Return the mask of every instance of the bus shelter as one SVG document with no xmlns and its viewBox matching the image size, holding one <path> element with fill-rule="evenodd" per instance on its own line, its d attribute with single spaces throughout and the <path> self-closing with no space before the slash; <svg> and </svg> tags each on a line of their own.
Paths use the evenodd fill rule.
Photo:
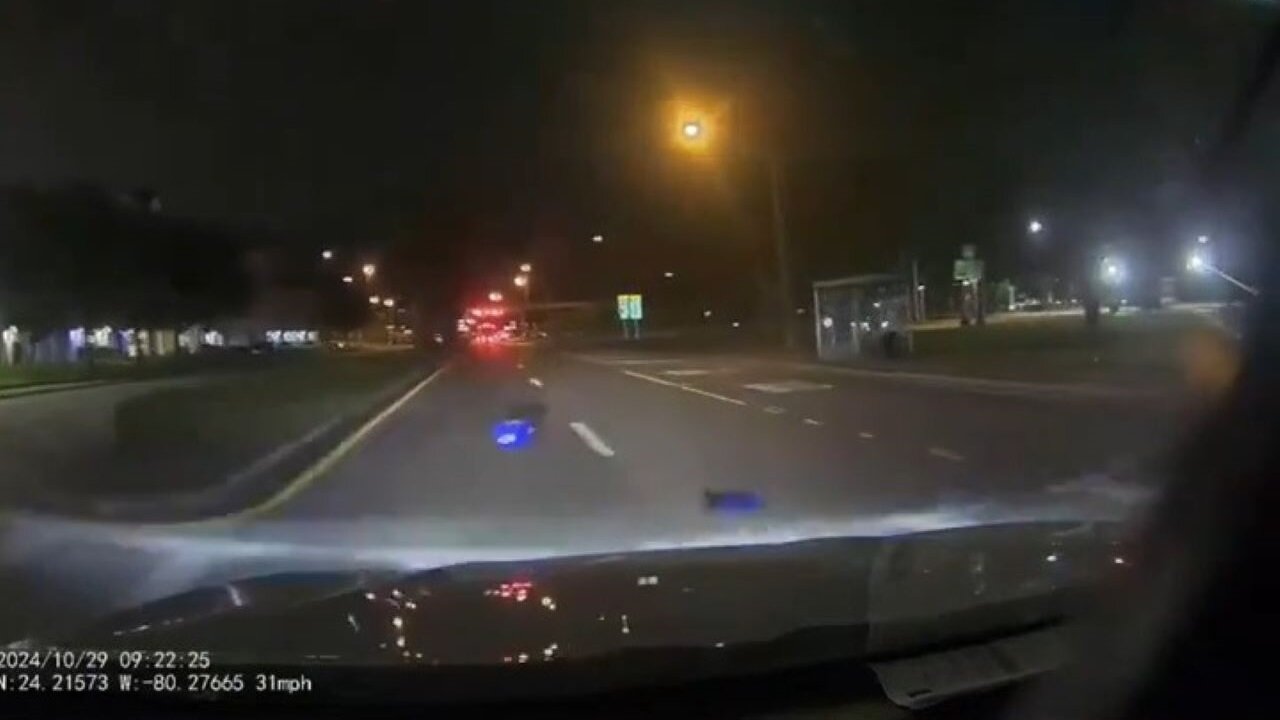
<svg viewBox="0 0 1280 720">
<path fill-rule="evenodd" d="M 905 278 L 891 274 L 868 274 L 813 282 L 813 311 L 816 351 L 820 360 L 845 360 L 866 357 L 897 357 L 910 352 L 912 344 L 910 321 L 911 286 Z"/>
</svg>

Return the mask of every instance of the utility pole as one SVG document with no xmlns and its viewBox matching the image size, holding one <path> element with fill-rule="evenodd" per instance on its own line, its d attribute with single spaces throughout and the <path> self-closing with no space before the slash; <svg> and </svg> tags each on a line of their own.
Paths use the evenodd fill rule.
<svg viewBox="0 0 1280 720">
<path fill-rule="evenodd" d="M 918 323 L 924 320 L 923 304 L 920 289 L 918 263 L 918 258 L 913 257 L 911 265 L 911 291 L 912 302 L 911 304 L 913 321 Z"/>
</svg>

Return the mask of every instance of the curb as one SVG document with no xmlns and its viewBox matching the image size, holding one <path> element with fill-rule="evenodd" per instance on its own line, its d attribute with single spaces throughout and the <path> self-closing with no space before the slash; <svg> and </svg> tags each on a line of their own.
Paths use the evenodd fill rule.
<svg viewBox="0 0 1280 720">
<path fill-rule="evenodd" d="M 16 398 L 80 389 L 84 389 L 133 381 L 134 380 L 120 380 L 103 379 L 99 380 L 71 381 L 63 383 L 47 383 L 35 385 L 21 386 L 0 390 L 0 401 Z"/>
<path fill-rule="evenodd" d="M 177 523 L 210 520 L 248 510 L 278 494 L 285 484 L 318 460 L 345 438 L 442 365 L 436 365 L 413 371 L 374 396 L 359 410 L 327 420 L 298 437 L 275 448 L 243 468 L 227 476 L 222 483 L 192 492 L 161 497 L 145 496 L 94 499 L 69 496 L 45 496 L 31 510 L 88 520 L 135 523 Z"/>
</svg>

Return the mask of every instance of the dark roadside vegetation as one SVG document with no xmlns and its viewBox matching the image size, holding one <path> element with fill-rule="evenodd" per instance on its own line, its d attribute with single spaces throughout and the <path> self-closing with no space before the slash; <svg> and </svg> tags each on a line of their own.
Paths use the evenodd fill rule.
<svg viewBox="0 0 1280 720">
<path fill-rule="evenodd" d="M 1079 316 L 1030 316 L 995 318 L 983 327 L 945 323 L 914 331 L 912 352 L 893 358 L 873 355 L 837 365 L 876 370 L 925 373 L 992 379 L 1056 383 L 1094 383 L 1124 385 L 1166 386 L 1180 382 L 1185 372 L 1188 353 L 1201 343 L 1232 343 L 1231 334 L 1214 314 L 1174 309 L 1131 312 L 1104 316 L 1097 326 L 1089 328 Z M 586 350 L 642 350 L 667 353 L 753 352 L 765 356 L 814 361 L 812 327 L 801 328 L 799 348 L 791 353 L 780 352 L 775 335 L 746 328 L 735 329 L 718 327 L 650 332 L 637 340 L 605 336 L 577 339 L 567 345 Z"/>
<path fill-rule="evenodd" d="M 265 361 L 246 350 L 218 350 L 214 349 L 195 354 L 189 354 L 131 359 L 114 356 L 96 358 L 93 362 L 82 360 L 71 363 L 49 363 L 0 366 L 0 392 L 47 387 L 54 390 L 59 385 L 100 381 L 105 382 L 155 379 L 197 373 L 235 372 L 256 368 Z"/>
<path fill-rule="evenodd" d="M 115 407 L 115 439 L 110 456 L 100 463 L 103 473 L 82 474 L 68 480 L 66 491 L 95 496 L 126 496 L 179 494 L 216 487 L 281 447 L 297 441 L 323 425 L 371 412 L 392 392 L 421 376 L 430 359 L 416 350 L 351 352 L 291 351 L 250 357 L 254 367 L 240 366 L 239 372 L 225 372 L 202 377 L 200 382 L 168 387 L 126 399 Z"/>
<path fill-rule="evenodd" d="M 879 362 L 880 366 L 918 372 L 932 372 L 997 379 L 1070 383 L 1168 385 L 1180 381 L 1190 344 L 1225 335 L 1210 319 L 1194 313 L 1168 311 L 1138 312 L 1105 318 L 1097 327 L 1088 327 L 1078 317 L 1053 317 L 1021 319 L 975 327 L 924 330 L 914 333 L 914 355 L 901 361 Z"/>
</svg>

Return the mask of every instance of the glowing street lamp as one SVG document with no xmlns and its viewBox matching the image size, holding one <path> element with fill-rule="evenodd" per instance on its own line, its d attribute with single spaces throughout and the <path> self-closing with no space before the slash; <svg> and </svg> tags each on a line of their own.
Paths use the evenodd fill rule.
<svg viewBox="0 0 1280 720">
<path fill-rule="evenodd" d="M 1102 274 L 1105 281 L 1111 284 L 1119 284 L 1124 280 L 1125 276 L 1124 268 L 1120 261 L 1107 257 L 1103 257 L 1101 264 Z"/>
<path fill-rule="evenodd" d="M 324 249 L 321 254 L 322 259 L 327 260 L 331 260 L 334 256 L 334 252 L 329 249 Z"/>
<path fill-rule="evenodd" d="M 1041 232 L 1044 228 L 1043 224 L 1037 219 L 1032 219 L 1028 224 L 1028 231 L 1033 234 L 1037 234 Z"/>
<path fill-rule="evenodd" d="M 596 234 L 592 236 L 591 241 L 594 243 L 599 244 L 604 242 L 604 237 L 600 234 Z"/>
<path fill-rule="evenodd" d="M 376 266 L 371 263 L 367 263 L 362 266 L 361 271 L 365 278 L 368 279 L 372 278 L 376 272 Z"/>
<path fill-rule="evenodd" d="M 683 137 L 689 140 L 698 139 L 703 133 L 703 127 L 700 121 L 693 120 L 683 122 L 681 128 L 681 133 Z"/>
<path fill-rule="evenodd" d="M 667 271 L 663 273 L 664 278 L 668 279 L 672 279 L 675 277 L 675 273 L 671 271 Z"/>
<path fill-rule="evenodd" d="M 522 263 L 519 267 L 520 272 L 527 274 L 532 271 L 532 264 L 525 262 L 527 263 Z"/>
<path fill-rule="evenodd" d="M 369 304 L 373 305 L 377 305 L 381 303 L 381 298 L 377 295 L 371 295 L 368 299 Z"/>
<path fill-rule="evenodd" d="M 395 307 L 395 300 L 389 297 L 384 299 L 383 299 L 382 303 L 384 307 L 391 308 Z"/>
<path fill-rule="evenodd" d="M 487 297 L 489 301 L 495 303 L 503 301 L 503 296 L 501 292 L 495 290 L 489 292 Z"/>
<path fill-rule="evenodd" d="M 514 285 L 518 287 L 523 288 L 527 287 L 529 283 L 529 276 L 522 274 L 514 276 L 513 281 Z"/>
<path fill-rule="evenodd" d="M 344 275 L 342 278 L 342 282 L 345 284 L 350 284 L 354 282 L 354 278 L 350 275 Z"/>
</svg>

